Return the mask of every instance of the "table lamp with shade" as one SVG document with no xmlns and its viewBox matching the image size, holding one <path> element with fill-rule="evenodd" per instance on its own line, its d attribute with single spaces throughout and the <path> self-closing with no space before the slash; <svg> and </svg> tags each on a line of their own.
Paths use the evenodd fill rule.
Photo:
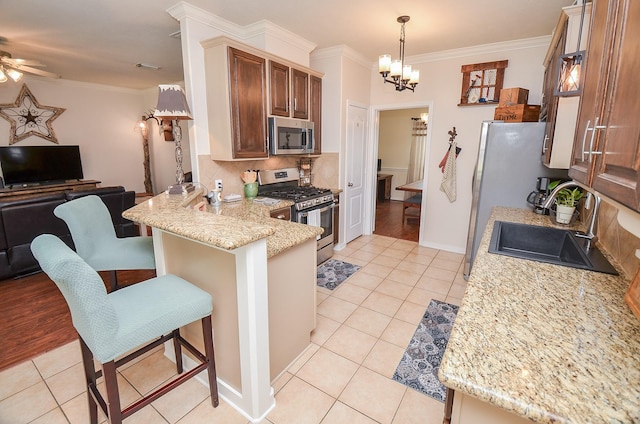
<svg viewBox="0 0 640 424">
<path fill-rule="evenodd" d="M 166 132 L 168 128 L 173 127 L 173 136 L 175 144 L 176 174 L 176 184 L 169 187 L 170 193 L 177 192 L 184 193 L 186 186 L 184 183 L 184 174 L 182 166 L 182 161 L 183 157 L 181 144 L 182 132 L 180 127 L 177 122 L 174 126 L 172 121 L 188 120 L 192 119 L 190 110 L 182 87 L 178 85 L 161 85 L 159 87 L 158 101 L 153 116 L 160 119 L 162 127 L 164 127 Z"/>
</svg>

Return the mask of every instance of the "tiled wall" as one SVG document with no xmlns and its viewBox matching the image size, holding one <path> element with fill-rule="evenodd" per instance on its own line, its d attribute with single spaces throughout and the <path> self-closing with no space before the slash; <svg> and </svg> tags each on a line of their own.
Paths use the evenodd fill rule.
<svg viewBox="0 0 640 424">
<path fill-rule="evenodd" d="M 241 173 L 247 170 L 276 169 L 293 167 L 298 168 L 298 158 L 293 156 L 273 156 L 266 160 L 244 161 L 212 161 L 209 155 L 202 155 L 198 157 L 200 173 L 200 182 L 209 190 L 213 189 L 215 179 L 223 179 L 223 195 L 232 193 L 243 194 L 243 182 L 240 177 Z M 338 177 L 339 171 L 338 153 L 326 153 L 314 159 L 312 168 L 313 186 L 335 189 L 339 187 Z"/>
<path fill-rule="evenodd" d="M 600 209 L 597 229 L 596 233 L 600 242 L 606 251 L 612 255 L 623 268 L 628 277 L 632 278 L 640 267 L 640 261 L 635 254 L 636 250 L 640 248 L 640 238 L 629 232 L 619 224 L 617 219 L 618 211 L 616 206 L 603 200 Z"/>
</svg>

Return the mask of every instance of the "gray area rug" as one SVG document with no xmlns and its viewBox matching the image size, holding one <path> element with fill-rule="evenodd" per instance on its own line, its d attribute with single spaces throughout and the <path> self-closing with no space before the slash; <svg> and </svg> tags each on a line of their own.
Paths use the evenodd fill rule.
<svg viewBox="0 0 640 424">
<path fill-rule="evenodd" d="M 324 287 L 330 290 L 334 290 L 336 287 L 361 268 L 361 266 L 352 264 L 334 259 L 329 259 L 317 268 L 317 286 Z"/>
<path fill-rule="evenodd" d="M 394 374 L 393 379 L 403 384 L 437 400 L 444 402 L 446 393 L 446 388 L 439 380 L 437 376 L 442 357 L 445 350 L 454 321 L 458 310 L 458 306 L 432 299 L 410 342 Z"/>
</svg>

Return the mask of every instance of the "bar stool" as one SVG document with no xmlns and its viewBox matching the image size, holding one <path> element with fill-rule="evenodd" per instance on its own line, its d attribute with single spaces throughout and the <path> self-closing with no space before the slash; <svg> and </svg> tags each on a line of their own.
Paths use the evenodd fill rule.
<svg viewBox="0 0 640 424">
<path fill-rule="evenodd" d="M 135 237 L 117 238 L 108 208 L 98 196 L 90 195 L 69 201 L 57 206 L 54 210 L 54 214 L 59 218 L 65 221 L 69 229 L 78 255 L 88 264 L 97 271 L 110 271 L 111 292 L 117 290 L 117 270 L 127 270 L 156 269 L 152 240 L 150 237 Z"/>
<path fill-rule="evenodd" d="M 73 324 L 79 335 L 87 386 L 91 424 L 98 423 L 97 405 L 101 407 L 111 424 L 119 424 L 126 418 L 202 371 L 207 370 L 212 406 L 219 405 L 211 325 L 212 299 L 210 294 L 174 275 L 157 277 L 108 293 L 98 273 L 55 235 L 44 234 L 35 238 L 31 244 L 31 249 L 42 269 L 58 286 L 70 308 Z M 161 387 L 125 408 L 121 409 L 116 372 L 116 368 L 173 338 L 178 376 Z M 197 320 L 203 323 L 204 355 L 180 336 L 179 328 Z M 183 373 L 182 346 L 190 351 L 200 362 L 195 368 Z M 98 390 L 96 380 L 103 376 L 106 388 L 106 400 Z M 94 357 L 101 365 L 102 371 L 94 369 Z"/>
</svg>

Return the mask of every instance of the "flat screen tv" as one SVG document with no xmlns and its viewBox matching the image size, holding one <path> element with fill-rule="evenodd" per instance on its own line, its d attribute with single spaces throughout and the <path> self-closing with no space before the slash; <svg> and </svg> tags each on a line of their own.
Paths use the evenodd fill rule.
<svg viewBox="0 0 640 424">
<path fill-rule="evenodd" d="M 0 165 L 3 174 L 5 186 L 54 183 L 72 180 L 83 180 L 83 174 L 79 146 L 5 146 L 0 148 Z"/>
</svg>

